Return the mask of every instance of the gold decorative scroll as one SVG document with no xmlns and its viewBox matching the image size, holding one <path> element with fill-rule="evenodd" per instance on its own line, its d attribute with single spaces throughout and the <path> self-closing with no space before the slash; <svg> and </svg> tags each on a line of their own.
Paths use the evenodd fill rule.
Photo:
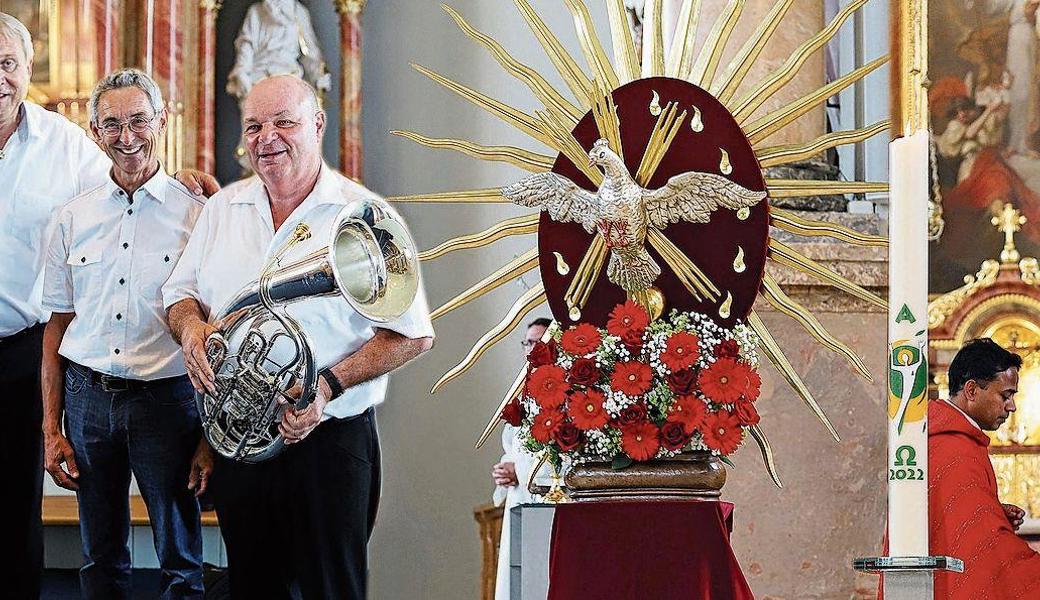
<svg viewBox="0 0 1040 600">
<path fill-rule="evenodd" d="M 760 448 L 765 466 L 771 478 L 776 486 L 782 490 L 783 486 L 776 469 L 772 448 L 768 440 L 759 425 L 753 425 L 748 428 L 749 433 L 758 444 Z"/>
<path fill-rule="evenodd" d="M 429 250 L 421 252 L 418 256 L 420 261 L 433 260 L 451 252 L 482 247 L 509 236 L 536 233 L 538 228 L 540 213 L 535 213 L 501 221 L 478 233 L 456 237 L 448 240 Z"/>
<path fill-rule="evenodd" d="M 523 318 L 546 299 L 544 286 L 540 283 L 524 293 L 513 305 L 501 321 L 494 327 L 481 336 L 464 359 L 439 379 L 430 392 L 435 393 L 445 384 L 462 375 L 471 368 L 487 349 L 503 339 L 519 325 Z"/>
<path fill-rule="evenodd" d="M 928 303 L 928 328 L 933 329 L 942 325 L 950 315 L 970 297 L 979 291 L 991 286 L 995 283 L 1000 270 L 1000 262 L 991 259 L 983 262 L 975 276 L 969 275 L 964 276 L 964 285 L 938 297 Z"/>
<path fill-rule="evenodd" d="M 456 151 L 476 159 L 493 162 L 504 162 L 531 172 L 541 172 L 552 169 L 554 162 L 554 157 L 511 146 L 485 146 L 464 140 L 448 138 L 430 138 L 414 132 L 402 130 L 391 130 L 389 134 L 403 137 L 423 146 L 436 149 L 447 149 Z"/>
<path fill-rule="evenodd" d="M 840 442 L 840 437 L 822 409 L 806 386 L 756 312 L 752 311 L 749 315 L 748 322 L 755 333 L 760 337 L 762 351 L 825 427 L 835 440 Z"/>
<path fill-rule="evenodd" d="M 491 274 L 474 284 L 469 288 L 430 313 L 430 319 L 434 320 L 488 293 L 502 285 L 537 267 L 538 263 L 538 248 L 533 248 L 499 268 Z"/>
</svg>

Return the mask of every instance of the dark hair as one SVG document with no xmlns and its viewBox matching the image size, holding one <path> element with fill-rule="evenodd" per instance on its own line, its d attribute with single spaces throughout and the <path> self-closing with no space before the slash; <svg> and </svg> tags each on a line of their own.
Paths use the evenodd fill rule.
<svg viewBox="0 0 1040 600">
<path fill-rule="evenodd" d="M 956 117 L 961 110 L 976 110 L 982 108 L 976 104 L 973 100 L 965 96 L 959 96 L 954 98 L 949 102 L 946 113 L 947 118 L 952 119 Z"/>
<path fill-rule="evenodd" d="M 958 352 L 951 363 L 948 371 L 950 391 L 951 396 L 960 392 L 968 380 L 974 380 L 984 388 L 995 379 L 998 374 L 1011 368 L 1021 368 L 1023 360 L 1020 356 L 1006 350 L 989 338 L 980 338 L 969 341 Z"/>
<path fill-rule="evenodd" d="M 538 318 L 528 324 L 527 327 L 528 329 L 536 326 L 540 326 L 548 328 L 552 323 L 551 319 L 542 317 L 543 318 Z"/>
</svg>

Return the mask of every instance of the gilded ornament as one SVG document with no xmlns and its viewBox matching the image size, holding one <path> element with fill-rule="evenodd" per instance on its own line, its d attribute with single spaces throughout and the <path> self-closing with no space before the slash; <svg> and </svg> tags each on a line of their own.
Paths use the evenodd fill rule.
<svg viewBox="0 0 1040 600">
<path fill-rule="evenodd" d="M 660 97 L 657 91 L 653 91 L 653 95 L 651 101 L 649 105 L 649 112 L 651 115 L 656 117 L 661 115 L 662 108 L 660 104 Z"/>
<path fill-rule="evenodd" d="M 568 314 L 569 318 L 573 321 L 578 321 L 581 317 L 581 310 L 575 306 L 570 306 Z"/>
<path fill-rule="evenodd" d="M 566 275 L 570 272 L 570 268 L 561 253 L 557 251 L 553 252 L 556 259 L 556 269 L 558 274 L 562 275 Z"/>
<path fill-rule="evenodd" d="M 702 132 L 704 128 L 703 122 L 700 109 L 694 106 L 692 108 L 694 112 L 691 118 L 690 125 L 691 130 L 697 133 Z"/>
<path fill-rule="evenodd" d="M 975 276 L 969 275 L 964 276 L 965 284 L 929 302 L 928 313 L 928 326 L 930 330 L 942 325 L 945 321 L 965 300 L 981 290 L 993 285 L 1000 270 L 1000 263 L 993 259 L 984 261 Z"/>
<path fill-rule="evenodd" d="M 725 301 L 721 305 L 718 312 L 719 316 L 724 319 L 728 318 L 730 316 L 733 299 L 731 293 L 727 291 Z"/>
<path fill-rule="evenodd" d="M 744 262 L 744 251 L 742 247 L 738 245 L 737 248 L 737 254 L 733 262 L 733 268 L 734 272 L 738 273 L 742 273 L 746 270 L 746 266 Z"/>
<path fill-rule="evenodd" d="M 736 214 L 739 220 L 747 220 L 750 216 L 750 208 L 745 207 L 738 210 Z"/>
<path fill-rule="evenodd" d="M 721 156 L 719 168 L 720 172 L 724 175 L 728 175 L 732 173 L 732 165 L 731 165 L 728 153 L 725 149 L 720 149 L 721 153 Z"/>
<path fill-rule="evenodd" d="M 367 0 L 334 0 L 334 6 L 337 12 L 341 14 L 358 15 L 364 10 Z"/>
</svg>

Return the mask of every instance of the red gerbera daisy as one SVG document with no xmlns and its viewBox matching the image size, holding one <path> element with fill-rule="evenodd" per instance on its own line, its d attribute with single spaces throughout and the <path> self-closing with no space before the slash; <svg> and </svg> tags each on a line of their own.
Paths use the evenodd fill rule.
<svg viewBox="0 0 1040 600">
<path fill-rule="evenodd" d="M 546 365 L 534 369 L 527 378 L 527 391 L 543 409 L 550 409 L 559 407 L 566 399 L 569 387 L 565 380 L 565 372 L 562 367 L 555 365 Z"/>
<path fill-rule="evenodd" d="M 699 357 L 698 337 L 692 333 L 681 331 L 670 336 L 667 341 L 665 350 L 660 357 L 662 361 L 672 372 L 684 369 L 694 364 Z"/>
<path fill-rule="evenodd" d="M 749 366 L 747 369 L 747 383 L 743 395 L 746 399 L 752 402 L 756 401 L 760 395 L 761 387 L 761 378 L 758 372 L 753 369 Z"/>
<path fill-rule="evenodd" d="M 658 428 L 653 423 L 645 422 L 634 426 L 622 432 L 622 448 L 628 456 L 637 461 L 646 461 L 652 459 L 657 453 L 660 447 Z"/>
<path fill-rule="evenodd" d="M 652 372 L 649 366 L 637 361 L 629 361 L 615 364 L 615 370 L 611 377 L 611 389 L 619 391 L 629 396 L 637 396 L 646 393 L 652 386 Z"/>
<path fill-rule="evenodd" d="M 747 368 L 731 358 L 722 358 L 701 371 L 698 380 L 698 386 L 708 399 L 718 404 L 733 404 L 744 392 L 747 385 Z"/>
<path fill-rule="evenodd" d="M 742 441 L 743 434 L 740 428 L 740 421 L 735 415 L 727 411 L 721 411 L 707 415 L 705 426 L 702 432 L 704 443 L 711 449 L 719 451 L 722 455 L 729 455 L 737 449 Z"/>
<path fill-rule="evenodd" d="M 565 351 L 578 356 L 584 356 L 595 351 L 602 339 L 601 335 L 596 327 L 587 323 L 580 323 L 563 333 L 561 340 L 561 345 Z"/>
<path fill-rule="evenodd" d="M 575 426 L 583 430 L 591 430 L 600 428 L 607 424 L 610 418 L 604 407 L 605 395 L 597 389 L 590 389 L 583 392 L 575 392 L 571 397 L 568 407 L 568 411 Z"/>
<path fill-rule="evenodd" d="M 607 323 L 607 330 L 610 334 L 622 337 L 629 332 L 637 332 L 641 333 L 649 324 L 649 316 L 646 310 L 640 305 L 630 300 L 618 305 L 617 305 L 610 314 L 610 318 Z"/>
<path fill-rule="evenodd" d="M 677 396 L 666 417 L 666 421 L 671 422 L 677 422 L 682 424 L 687 434 L 692 434 L 695 429 L 704 430 L 705 419 L 708 413 L 707 405 L 701 400 L 695 396 L 691 395 Z"/>
<path fill-rule="evenodd" d="M 534 439 L 542 443 L 548 443 L 565 418 L 563 412 L 559 410 L 544 410 L 534 417 L 531 429 L 531 434 Z"/>
</svg>

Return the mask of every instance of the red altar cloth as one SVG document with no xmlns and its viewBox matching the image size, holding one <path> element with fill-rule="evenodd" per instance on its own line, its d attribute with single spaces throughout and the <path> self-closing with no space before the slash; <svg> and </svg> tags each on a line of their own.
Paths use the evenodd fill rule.
<svg viewBox="0 0 1040 600">
<path fill-rule="evenodd" d="M 556 507 L 550 551 L 548 600 L 644 600 L 648 599 L 721 600 L 750 600 L 754 597 L 733 554 L 729 541 L 733 507 L 731 503 L 699 501 L 664 501 L 660 502 L 615 502 L 562 504 Z"/>
</svg>

